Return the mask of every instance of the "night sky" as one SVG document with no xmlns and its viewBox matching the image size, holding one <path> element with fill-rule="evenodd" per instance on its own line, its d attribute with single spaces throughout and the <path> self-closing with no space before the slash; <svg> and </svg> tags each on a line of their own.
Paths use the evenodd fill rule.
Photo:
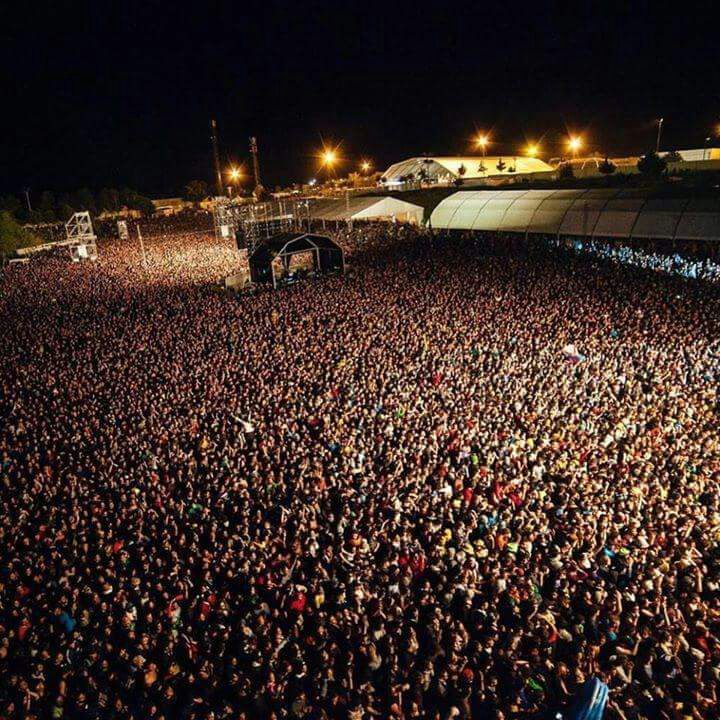
<svg viewBox="0 0 720 720">
<path fill-rule="evenodd" d="M 527 138 L 542 140 L 546 156 L 559 155 L 558 139 L 565 128 L 583 132 L 595 149 L 615 155 L 637 153 L 654 146 L 656 117 L 665 116 L 664 148 L 700 147 L 720 119 L 719 46 L 711 4 L 675 3 L 665 12 L 659 3 L 628 2 L 615 12 L 609 2 L 579 3 L 383 2 L 234 2 L 230 3 L 104 2 L 88 4 L 13 3 L 12 13 L 0 19 L 0 65 L 2 72 L 0 192 L 55 190 L 129 185 L 151 195 L 178 193 L 189 179 L 213 180 L 208 120 L 217 117 L 223 163 L 247 159 L 247 136 L 258 135 L 263 179 L 267 187 L 311 178 L 320 141 L 342 141 L 341 153 L 355 164 L 362 155 L 371 158 L 379 169 L 410 155 L 468 153 L 475 128 L 492 131 L 497 143 L 491 152 L 512 155 Z"/>
</svg>

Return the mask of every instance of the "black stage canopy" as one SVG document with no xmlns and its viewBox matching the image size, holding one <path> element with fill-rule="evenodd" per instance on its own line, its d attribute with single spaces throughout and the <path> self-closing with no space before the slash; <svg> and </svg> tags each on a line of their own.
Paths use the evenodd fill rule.
<svg viewBox="0 0 720 720">
<path fill-rule="evenodd" d="M 344 272 L 344 254 L 342 249 L 337 243 L 327 236 L 312 233 L 288 232 L 272 236 L 261 241 L 249 258 L 250 270 L 252 281 L 257 283 L 272 282 L 274 286 L 284 277 L 289 277 L 294 274 L 291 267 L 293 256 L 304 255 L 312 262 L 312 270 L 316 273 Z"/>
</svg>

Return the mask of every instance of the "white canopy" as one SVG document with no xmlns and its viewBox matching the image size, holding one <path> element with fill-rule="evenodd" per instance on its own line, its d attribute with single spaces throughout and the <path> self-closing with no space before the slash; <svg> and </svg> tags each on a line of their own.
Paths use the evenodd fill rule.
<svg viewBox="0 0 720 720">
<path fill-rule="evenodd" d="M 312 218 L 331 221 L 352 220 L 395 220 L 403 222 L 422 223 L 424 211 L 423 207 L 400 199 L 386 196 L 367 196 L 363 197 L 351 197 L 339 199 L 317 199 L 310 202 L 309 213 Z"/>
<path fill-rule="evenodd" d="M 556 169 L 539 159 L 512 155 L 510 156 L 460 156 L 416 157 L 401 161 L 390 166 L 381 177 L 386 185 L 398 185 L 408 182 L 424 180 L 433 183 L 448 183 L 460 178 L 467 180 L 497 176 L 514 176 L 532 173 L 552 172 Z"/>
<path fill-rule="evenodd" d="M 430 223 L 434 229 L 477 230 L 605 237 L 720 240 L 720 198 L 713 197 L 692 199 L 664 196 L 659 192 L 642 189 L 604 189 L 534 190 L 494 190 L 460 191 L 441 201 L 431 214 Z"/>
</svg>

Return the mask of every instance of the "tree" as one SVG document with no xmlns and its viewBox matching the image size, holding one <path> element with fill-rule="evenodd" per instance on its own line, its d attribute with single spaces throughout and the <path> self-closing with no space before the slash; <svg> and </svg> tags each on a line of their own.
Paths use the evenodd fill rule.
<svg viewBox="0 0 720 720">
<path fill-rule="evenodd" d="M 95 199 L 91 191 L 87 188 L 82 188 L 72 195 L 72 203 L 71 203 L 75 210 L 88 211 L 92 214 L 96 214 L 97 207 L 96 206 Z"/>
<path fill-rule="evenodd" d="M 637 164 L 637 167 L 640 173 L 648 177 L 661 177 L 665 172 L 667 168 L 667 162 L 655 152 L 649 152 L 640 158 Z"/>
<path fill-rule="evenodd" d="M 457 172 L 457 174 L 461 177 L 462 177 L 466 174 L 467 170 L 463 163 L 458 167 Z"/>
<path fill-rule="evenodd" d="M 598 166 L 598 170 L 601 174 L 605 175 L 609 175 L 614 174 L 617 168 L 615 164 L 606 157 Z"/>
<path fill-rule="evenodd" d="M 199 202 L 206 198 L 210 193 L 208 184 L 202 180 L 192 180 L 184 188 L 186 198 L 194 202 Z"/>
<path fill-rule="evenodd" d="M 126 207 L 130 208 L 132 204 L 134 196 L 136 195 L 135 191 L 123 186 L 119 191 L 121 207 Z"/>
<path fill-rule="evenodd" d="M 506 164 L 503 159 L 504 158 L 500 158 L 496 166 L 497 170 L 501 172 L 506 168 Z"/>
<path fill-rule="evenodd" d="M 59 202 L 57 209 L 57 215 L 58 219 L 66 223 L 75 212 L 72 206 L 66 202 Z"/>
<path fill-rule="evenodd" d="M 18 219 L 23 207 L 19 199 L 14 195 L 7 195 L 0 198 L 0 211 L 4 211 L 9 213 L 16 219 Z"/>
<path fill-rule="evenodd" d="M 148 216 L 153 214 L 155 210 L 155 207 L 151 199 L 145 196 L 139 194 L 135 194 L 134 203 L 133 208 L 138 210 L 144 215 Z"/>
<path fill-rule="evenodd" d="M 48 191 L 42 191 L 39 201 L 36 208 L 39 214 L 40 221 L 50 223 L 56 221 L 55 198 L 52 192 Z"/>
<path fill-rule="evenodd" d="M 120 198 L 121 206 L 128 207 L 126 208 L 137 210 L 146 215 L 150 215 L 154 213 L 155 207 L 150 199 L 134 190 L 127 188 L 122 188 L 120 191 Z"/>
<path fill-rule="evenodd" d="M 565 162 L 560 165 L 558 171 L 558 179 L 570 179 L 575 177 L 573 167 L 571 163 Z"/>
<path fill-rule="evenodd" d="M 7 210 L 0 213 L 0 255 L 4 258 L 14 254 L 20 248 L 39 244 L 38 239 L 19 224 Z"/>
<path fill-rule="evenodd" d="M 114 188 L 103 188 L 99 193 L 97 202 L 99 211 L 115 212 L 119 211 L 121 206 L 120 201 L 120 194 L 118 190 Z"/>
</svg>

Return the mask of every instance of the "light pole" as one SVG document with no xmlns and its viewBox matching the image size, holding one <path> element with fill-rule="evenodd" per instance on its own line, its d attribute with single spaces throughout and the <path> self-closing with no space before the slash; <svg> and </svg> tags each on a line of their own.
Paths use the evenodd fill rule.
<svg viewBox="0 0 720 720">
<path fill-rule="evenodd" d="M 705 139 L 703 151 L 703 160 L 705 160 L 707 151 L 708 144 L 711 140 L 711 136 L 709 136 L 705 138 Z"/>
<path fill-rule="evenodd" d="M 486 154 L 486 149 L 489 139 L 487 135 L 483 134 L 477 137 L 476 142 L 476 146 L 480 147 L 482 154 L 483 160 L 481 164 L 483 169 L 482 171 L 484 175 L 486 172 L 485 162 Z"/>
<path fill-rule="evenodd" d="M 329 148 L 325 148 L 322 152 L 320 156 L 320 167 L 326 169 L 326 179 L 327 179 L 329 172 L 333 167 L 338 160 L 337 152 L 333 149 Z"/>
<path fill-rule="evenodd" d="M 228 192 L 230 199 L 232 196 L 233 185 L 236 185 L 241 175 L 240 171 L 237 167 L 233 167 L 229 169 L 228 173 L 230 180 L 230 184 L 228 187 Z"/>
<path fill-rule="evenodd" d="M 656 155 L 660 150 L 660 146 L 661 136 L 664 118 L 659 118 L 658 123 L 658 128 L 656 142 Z"/>
</svg>

